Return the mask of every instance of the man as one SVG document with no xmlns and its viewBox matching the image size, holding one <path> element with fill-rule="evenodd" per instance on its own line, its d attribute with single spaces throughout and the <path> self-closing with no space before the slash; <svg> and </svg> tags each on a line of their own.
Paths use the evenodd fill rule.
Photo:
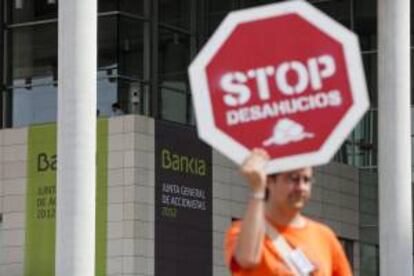
<svg viewBox="0 0 414 276">
<path fill-rule="evenodd" d="M 123 110 L 121 108 L 120 104 L 117 102 L 116 102 L 112 104 L 112 115 L 110 116 L 119 116 L 124 114 Z"/>
<path fill-rule="evenodd" d="M 226 235 L 225 248 L 226 259 L 233 276 L 302 275 L 312 275 L 323 276 L 338 275 L 345 276 L 352 275 L 350 267 L 342 248 L 334 233 L 326 226 L 303 216 L 301 212 L 310 197 L 313 178 L 313 170 L 309 167 L 267 176 L 264 169 L 269 157 L 263 149 L 255 149 L 241 167 L 241 172 L 250 186 L 252 192 L 248 202 L 243 221 L 235 223 L 231 226 Z"/>
</svg>

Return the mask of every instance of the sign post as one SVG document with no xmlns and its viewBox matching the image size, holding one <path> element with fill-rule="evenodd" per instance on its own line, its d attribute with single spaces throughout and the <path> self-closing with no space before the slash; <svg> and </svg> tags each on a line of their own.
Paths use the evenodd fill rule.
<svg viewBox="0 0 414 276">
<path fill-rule="evenodd" d="M 262 147 L 269 152 L 271 159 L 267 168 L 268 172 L 277 172 L 307 166 L 327 163 L 368 108 L 367 91 L 357 36 L 303 0 L 286 2 L 233 12 L 228 15 L 189 67 L 189 72 L 197 121 L 199 137 L 237 163 L 241 163 L 253 148 Z"/>
</svg>

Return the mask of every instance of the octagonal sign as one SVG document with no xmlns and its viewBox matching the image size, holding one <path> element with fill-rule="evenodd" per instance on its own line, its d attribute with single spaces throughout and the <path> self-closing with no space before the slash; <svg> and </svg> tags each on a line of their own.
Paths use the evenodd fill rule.
<svg viewBox="0 0 414 276">
<path fill-rule="evenodd" d="M 274 4 L 233 12 L 228 15 L 189 67 L 189 71 L 199 137 L 237 163 L 241 164 L 254 147 L 261 147 L 267 150 L 271 157 L 267 170 L 270 173 L 327 163 L 368 108 L 368 98 L 358 41 L 356 35 L 304 1 L 291 1 L 278 4 Z"/>
</svg>

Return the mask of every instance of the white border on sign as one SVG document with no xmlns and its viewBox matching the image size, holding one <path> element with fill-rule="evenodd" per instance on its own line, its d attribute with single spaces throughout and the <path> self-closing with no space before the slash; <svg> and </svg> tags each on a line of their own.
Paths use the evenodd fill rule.
<svg viewBox="0 0 414 276">
<path fill-rule="evenodd" d="M 267 172 L 271 173 L 289 170 L 301 167 L 319 165 L 329 162 L 337 150 L 369 107 L 369 103 L 367 95 L 367 90 L 358 40 L 356 35 L 305 1 L 298 0 L 274 4 L 232 12 L 226 17 L 189 67 L 190 84 L 191 84 L 199 137 L 238 164 L 242 163 L 251 151 L 217 128 L 214 121 L 207 79 L 206 68 L 208 64 L 237 26 L 242 23 L 294 13 L 300 16 L 343 45 L 346 65 L 354 104 L 348 111 L 319 150 L 305 154 L 300 154 L 283 158 L 274 159 L 269 162 Z"/>
</svg>

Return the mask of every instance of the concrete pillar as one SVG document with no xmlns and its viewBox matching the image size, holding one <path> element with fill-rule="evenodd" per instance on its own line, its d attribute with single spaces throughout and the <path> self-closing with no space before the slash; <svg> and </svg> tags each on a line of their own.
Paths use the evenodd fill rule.
<svg viewBox="0 0 414 276">
<path fill-rule="evenodd" d="M 411 173 L 410 109 L 410 0 L 378 0 L 378 49 L 379 125 L 379 220 L 380 246 L 380 274 L 385 276 L 392 275 L 413 275 L 412 218 Z"/>
<path fill-rule="evenodd" d="M 90 276 L 94 275 L 95 265 L 95 224 L 96 148 L 96 118 L 97 44 L 97 0 L 71 0 L 69 1 L 59 1 L 58 14 L 59 18 L 58 35 L 58 160 L 57 183 L 56 242 L 56 275 L 75 275 Z"/>
</svg>

